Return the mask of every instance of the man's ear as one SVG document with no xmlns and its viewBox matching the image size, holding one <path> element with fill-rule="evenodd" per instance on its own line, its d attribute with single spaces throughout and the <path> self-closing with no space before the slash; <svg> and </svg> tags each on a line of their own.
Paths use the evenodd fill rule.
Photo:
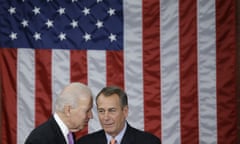
<svg viewBox="0 0 240 144">
<path fill-rule="evenodd" d="M 128 115 L 128 106 L 125 106 L 123 109 L 123 111 L 126 118 Z"/>
<path fill-rule="evenodd" d="M 64 113 L 66 116 L 70 116 L 70 114 L 71 106 L 69 105 L 65 105 L 64 108 Z"/>
</svg>

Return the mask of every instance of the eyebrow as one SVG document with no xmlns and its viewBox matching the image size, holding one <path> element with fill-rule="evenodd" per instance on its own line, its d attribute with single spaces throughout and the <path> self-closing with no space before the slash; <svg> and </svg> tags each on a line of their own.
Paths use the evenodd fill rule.
<svg viewBox="0 0 240 144">
<path fill-rule="evenodd" d="M 116 110 L 118 108 L 112 107 L 110 108 L 105 109 L 103 108 L 97 108 L 97 110 L 102 110 L 107 111 L 112 110 Z"/>
</svg>

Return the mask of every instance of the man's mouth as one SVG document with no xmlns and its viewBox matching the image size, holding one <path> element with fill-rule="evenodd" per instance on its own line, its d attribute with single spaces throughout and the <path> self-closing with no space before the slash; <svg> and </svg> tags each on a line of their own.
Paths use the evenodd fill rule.
<svg viewBox="0 0 240 144">
<path fill-rule="evenodd" d="M 104 124 L 105 127 L 109 127 L 113 126 L 113 124 Z"/>
</svg>

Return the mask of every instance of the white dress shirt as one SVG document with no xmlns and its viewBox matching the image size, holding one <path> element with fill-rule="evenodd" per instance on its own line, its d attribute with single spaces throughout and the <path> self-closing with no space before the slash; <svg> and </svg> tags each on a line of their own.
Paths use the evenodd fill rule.
<svg viewBox="0 0 240 144">
<path fill-rule="evenodd" d="M 116 144 L 120 144 L 125 133 L 127 126 L 126 122 L 125 121 L 124 127 L 117 136 L 116 135 L 114 139 L 116 140 Z M 110 134 L 105 133 L 107 140 L 107 144 L 110 144 L 110 142 L 112 138 L 112 136 L 108 135 Z"/>
<path fill-rule="evenodd" d="M 69 144 L 67 136 L 69 132 L 68 128 L 67 127 L 60 118 L 57 114 L 58 113 L 54 113 L 54 115 L 53 115 L 55 120 L 56 120 L 57 123 L 61 130 L 61 131 L 63 134 L 67 144 Z"/>
</svg>

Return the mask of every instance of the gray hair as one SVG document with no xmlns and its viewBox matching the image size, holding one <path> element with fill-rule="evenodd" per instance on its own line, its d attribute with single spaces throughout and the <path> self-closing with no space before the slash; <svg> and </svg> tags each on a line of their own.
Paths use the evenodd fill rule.
<svg viewBox="0 0 240 144">
<path fill-rule="evenodd" d="M 117 86 L 109 86 L 102 88 L 102 89 L 97 95 L 95 101 L 96 99 L 96 105 L 98 105 L 97 102 L 98 99 L 101 94 L 102 94 L 106 97 L 112 96 L 113 94 L 117 94 L 120 100 L 121 107 L 124 108 L 126 106 L 128 106 L 128 100 L 126 92 L 119 87 Z"/>
<path fill-rule="evenodd" d="M 55 105 L 55 111 L 58 112 L 62 112 L 64 110 L 64 106 L 69 105 L 73 108 L 76 108 L 78 105 L 79 99 L 83 97 L 92 96 L 92 93 L 89 87 L 84 84 L 78 82 L 74 82 L 68 85 L 62 90 L 60 94 L 56 100 Z"/>
</svg>

